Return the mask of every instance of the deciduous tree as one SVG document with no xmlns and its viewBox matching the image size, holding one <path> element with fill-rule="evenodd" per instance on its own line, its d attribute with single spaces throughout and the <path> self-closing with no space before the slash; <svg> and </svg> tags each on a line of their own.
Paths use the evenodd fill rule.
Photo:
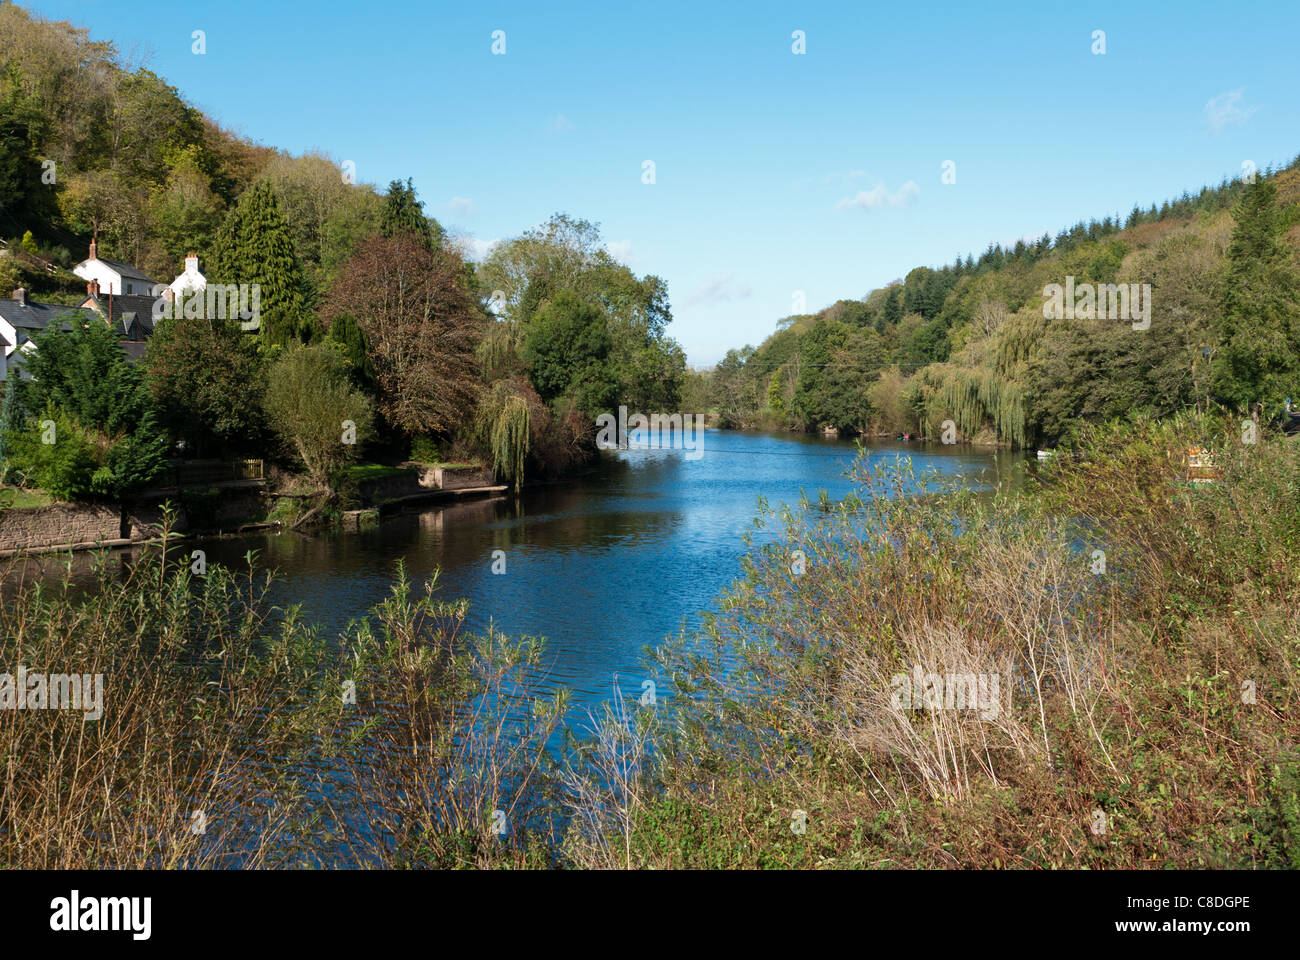
<svg viewBox="0 0 1300 960">
<path fill-rule="evenodd" d="M 291 345 L 270 367 L 264 407 L 269 427 L 280 438 L 285 448 L 301 462 L 312 479 L 328 492 L 332 491 L 332 478 L 338 469 L 357 457 L 360 447 L 372 435 L 373 413 L 370 401 L 351 385 L 347 362 L 336 345 L 326 342 L 310 346 Z"/>
<path fill-rule="evenodd" d="M 251 448 L 259 439 L 263 430 L 262 402 L 265 384 L 255 340 L 239 330 L 238 321 L 178 316 L 160 321 L 146 351 L 145 364 L 149 387 L 161 420 L 176 438 L 186 440 L 199 455 Z"/>
<path fill-rule="evenodd" d="M 476 353 L 487 319 L 464 283 L 463 261 L 451 250 L 430 251 L 419 238 L 406 233 L 390 237 L 375 236 L 362 244 L 353 258 L 343 267 L 325 306 L 328 318 L 354 317 L 368 344 L 370 366 L 378 392 L 377 408 L 386 422 L 407 435 L 449 432 L 472 411 L 480 384 Z"/>
</svg>

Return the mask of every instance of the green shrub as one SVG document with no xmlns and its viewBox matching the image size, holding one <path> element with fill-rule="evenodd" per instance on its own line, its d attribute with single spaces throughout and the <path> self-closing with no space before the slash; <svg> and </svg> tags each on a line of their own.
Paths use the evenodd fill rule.
<svg viewBox="0 0 1300 960">
<path fill-rule="evenodd" d="M 289 347 L 270 368 L 264 405 L 268 424 L 281 441 L 286 452 L 302 463 L 312 480 L 327 487 L 338 469 L 357 458 L 360 449 L 373 433 L 373 408 L 368 398 L 352 386 L 347 363 L 337 345 L 327 341 L 319 345 Z"/>
<path fill-rule="evenodd" d="M 421 463 L 432 464 L 440 462 L 441 454 L 437 444 L 432 438 L 425 435 L 417 435 L 411 440 L 410 460 Z"/>
<path fill-rule="evenodd" d="M 7 438 L 7 445 L 13 469 L 30 485 L 44 490 L 57 499 L 68 501 L 84 500 L 92 495 L 94 478 L 98 465 L 96 461 L 96 447 L 91 437 L 60 410 L 47 409 L 45 419 L 33 419 L 21 428 L 11 431 Z"/>
</svg>

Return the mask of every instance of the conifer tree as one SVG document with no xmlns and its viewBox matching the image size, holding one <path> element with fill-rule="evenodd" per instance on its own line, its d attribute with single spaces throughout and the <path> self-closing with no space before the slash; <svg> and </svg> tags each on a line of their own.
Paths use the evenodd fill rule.
<svg viewBox="0 0 1300 960">
<path fill-rule="evenodd" d="M 1220 334 L 1220 345 L 1214 359 L 1214 389 L 1222 401 L 1243 410 L 1261 402 L 1269 413 L 1281 407 L 1287 397 L 1300 398 L 1300 277 L 1290 262 L 1287 250 L 1278 235 L 1275 184 L 1263 178 L 1249 186 L 1235 213 L 1236 223 L 1227 254 L 1226 279 Z"/>
<path fill-rule="evenodd" d="M 409 178 L 404 185 L 399 179 L 390 183 L 381 219 L 381 233 L 390 238 L 405 233 L 415 235 L 431 253 L 441 244 L 442 232 L 440 225 L 424 216 L 423 205 L 416 197 L 412 182 Z"/>
<path fill-rule="evenodd" d="M 209 283 L 258 285 L 260 289 L 260 334 L 266 344 L 284 344 L 293 340 L 308 342 L 311 338 L 312 322 L 309 310 L 310 293 L 289 230 L 270 182 L 262 180 L 250 187 L 227 215 L 215 239 L 209 266 Z"/>
<path fill-rule="evenodd" d="M 883 324 L 887 326 L 896 324 L 902 319 L 903 313 L 899 289 L 897 287 L 887 291 L 882 313 Z"/>
</svg>

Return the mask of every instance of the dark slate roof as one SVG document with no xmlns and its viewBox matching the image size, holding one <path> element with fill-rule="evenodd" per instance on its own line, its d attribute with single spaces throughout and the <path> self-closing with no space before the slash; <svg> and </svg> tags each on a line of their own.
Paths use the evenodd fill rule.
<svg viewBox="0 0 1300 960">
<path fill-rule="evenodd" d="M 153 312 L 154 298 L 148 296 L 118 295 L 109 296 L 101 295 L 98 299 L 98 309 L 101 316 L 108 317 L 110 301 L 112 312 L 110 319 L 114 327 L 121 336 L 128 339 L 145 339 L 153 334 Z M 86 303 L 90 303 L 92 298 L 87 298 Z"/>
<path fill-rule="evenodd" d="M 99 257 L 98 260 L 112 268 L 120 275 L 125 278 L 139 279 L 149 281 L 150 284 L 156 283 L 153 279 L 135 267 L 131 265 Z M 88 260 L 77 265 L 79 266 L 91 262 Z"/>
<path fill-rule="evenodd" d="M 0 315 L 19 331 L 20 343 L 25 330 L 27 339 L 34 333 L 44 329 L 59 318 L 67 314 L 82 314 L 88 319 L 96 315 L 91 311 L 63 305 L 36 303 L 29 300 L 25 305 L 13 299 L 0 299 Z M 70 323 L 65 319 L 60 326 L 66 331 L 71 329 Z"/>
<path fill-rule="evenodd" d="M 61 319 L 60 326 L 62 332 L 71 332 L 72 326 L 68 314 L 84 316 L 84 322 L 104 322 L 103 315 L 90 308 L 28 302 L 24 305 L 13 299 L 0 299 L 0 315 L 15 327 L 18 335 L 18 346 L 30 339 L 35 334 Z M 117 330 L 122 348 L 128 359 L 137 361 L 143 357 L 145 349 L 145 339 L 152 334 L 152 297 L 114 297 L 113 312 L 118 318 Z M 123 326 L 129 317 L 131 326 Z M 124 305 L 118 306 L 121 300 L 129 301 Z M 134 310 L 142 310 L 140 315 L 135 314 Z M 107 312 L 106 301 L 103 309 Z"/>
</svg>

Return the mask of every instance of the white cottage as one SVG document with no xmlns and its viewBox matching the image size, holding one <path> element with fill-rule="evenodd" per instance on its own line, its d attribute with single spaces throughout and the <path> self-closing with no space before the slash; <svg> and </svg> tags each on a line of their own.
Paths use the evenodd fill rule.
<svg viewBox="0 0 1300 960">
<path fill-rule="evenodd" d="M 91 283 L 95 283 L 98 291 L 105 295 L 151 296 L 155 281 L 138 269 L 129 264 L 97 258 L 97 242 L 92 239 L 89 250 L 89 258 L 73 267 L 73 273 Z"/>
<path fill-rule="evenodd" d="M 185 260 L 185 269 L 169 286 L 174 299 L 181 296 L 188 297 L 194 294 L 203 292 L 206 287 L 206 278 L 199 270 L 199 263 L 197 255 L 190 253 Z"/>
</svg>

